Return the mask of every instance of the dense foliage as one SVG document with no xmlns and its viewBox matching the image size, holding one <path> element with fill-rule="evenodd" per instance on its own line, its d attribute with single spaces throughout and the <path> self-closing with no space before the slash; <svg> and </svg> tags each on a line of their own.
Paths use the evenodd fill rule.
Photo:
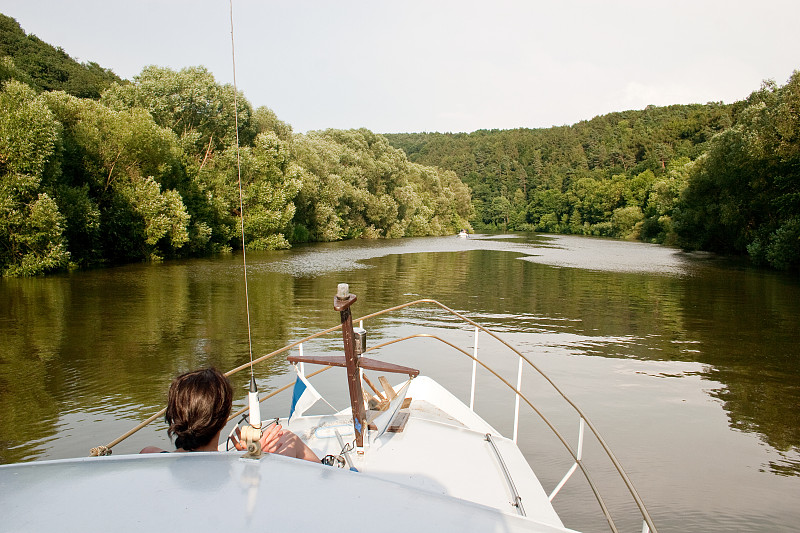
<svg viewBox="0 0 800 533">
<path fill-rule="evenodd" d="M 70 268 L 231 250 L 242 246 L 242 225 L 246 246 L 251 249 L 286 248 L 291 241 L 330 240 L 357 237 L 373 238 L 454 233 L 467 225 L 472 212 L 468 188 L 451 172 L 410 163 L 402 151 L 391 147 L 385 139 L 366 130 L 314 132 L 298 136 L 267 107 L 256 109 L 229 85 L 220 85 L 203 66 L 176 71 L 152 66 L 146 68 L 131 82 L 110 83 L 101 93 L 93 92 L 94 81 L 72 79 L 70 92 L 45 83 L 24 55 L 2 58 L 0 101 L 0 271 L 5 275 L 32 275 Z M 18 25 L 7 17 L 1 23 Z M 41 43 L 31 36 L 26 42 Z"/>
<path fill-rule="evenodd" d="M 478 131 L 471 134 L 386 134 L 393 146 L 406 150 L 410 160 L 453 170 L 471 188 L 476 217 L 472 224 L 479 228 L 542 231 L 619 237 L 729 253 L 748 253 L 755 261 L 784 269 L 800 266 L 800 73 L 796 71 L 785 87 L 769 82 L 743 102 L 730 105 L 715 104 L 657 107 L 606 115 L 570 126 L 536 130 Z"/>
<path fill-rule="evenodd" d="M 452 234 L 459 228 L 469 227 L 467 220 L 472 214 L 469 190 L 452 172 L 409 162 L 402 151 L 391 147 L 384 137 L 364 129 L 351 131 L 330 130 L 297 136 L 294 145 L 297 160 L 305 170 L 300 191 L 295 202 L 297 206 L 295 240 L 327 241 L 355 237 L 373 238 Z"/>
<path fill-rule="evenodd" d="M 709 104 L 664 107 L 610 114 L 569 126 L 534 130 L 478 131 L 471 134 L 395 134 L 386 136 L 392 144 L 405 150 L 412 161 L 452 169 L 471 187 L 476 213 L 475 227 L 491 229 L 532 229 L 540 231 L 638 238 L 660 242 L 675 242 L 671 219 L 676 200 L 686 183 L 686 165 L 701 154 L 711 138 L 731 124 L 733 111 L 729 105 Z"/>
<path fill-rule="evenodd" d="M 796 71 L 785 86 L 779 87 L 769 81 L 747 99 L 735 125 L 713 139 L 707 151 L 695 161 L 681 203 L 681 214 L 675 221 L 684 246 L 728 253 L 748 252 L 755 262 L 768 264 L 783 269 L 800 266 L 800 71 Z"/>
</svg>

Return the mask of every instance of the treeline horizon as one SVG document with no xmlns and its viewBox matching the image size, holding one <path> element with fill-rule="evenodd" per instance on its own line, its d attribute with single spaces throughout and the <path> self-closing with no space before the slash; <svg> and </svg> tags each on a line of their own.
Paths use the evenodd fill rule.
<svg viewBox="0 0 800 533">
<path fill-rule="evenodd" d="M 241 92 L 237 95 L 243 184 L 245 240 L 248 249 L 284 248 L 298 242 L 449 234 L 462 229 L 552 232 L 615 237 L 732 254 L 749 254 L 755 263 L 788 270 L 800 266 L 800 76 L 796 71 L 784 87 L 767 81 L 744 102 L 663 106 L 603 115 L 573 125 L 539 129 L 481 130 L 470 133 L 377 134 L 367 130 L 327 130 L 296 134 L 267 107 L 254 109 Z M 236 160 L 233 87 L 219 84 L 203 66 L 176 71 L 151 65 L 129 82 L 94 63 L 78 64 L 63 51 L 26 34 L 12 18 L 0 15 L 0 269 L 4 275 L 34 275 L 74 268 L 213 253 L 241 248 Z"/>
</svg>

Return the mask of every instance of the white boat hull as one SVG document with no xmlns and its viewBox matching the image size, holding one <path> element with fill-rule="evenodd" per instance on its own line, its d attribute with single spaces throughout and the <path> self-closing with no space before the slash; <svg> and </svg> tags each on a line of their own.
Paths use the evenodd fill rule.
<svg viewBox="0 0 800 533">
<path fill-rule="evenodd" d="M 256 529 L 272 531 L 341 531 L 366 528 L 402 532 L 483 531 L 516 531 L 561 532 L 566 531 L 519 449 L 432 380 L 420 377 L 414 380 L 407 395 L 413 399 L 408 422 L 401 433 L 385 433 L 371 443 L 364 454 L 350 453 L 357 472 L 269 454 L 260 460 L 242 459 L 241 452 L 130 455 L 40 462 L 0 466 L 0 506 L 3 510 L 1 532 L 42 531 L 52 529 L 87 532 L 128 531 L 214 531 Z M 336 415 L 295 418 L 289 426 L 321 456 L 342 451 L 335 433 L 337 428 L 347 441 L 348 412 Z M 484 436 L 491 432 L 523 503 L 527 517 L 523 517 L 513 505 L 509 488 L 497 458 Z"/>
</svg>

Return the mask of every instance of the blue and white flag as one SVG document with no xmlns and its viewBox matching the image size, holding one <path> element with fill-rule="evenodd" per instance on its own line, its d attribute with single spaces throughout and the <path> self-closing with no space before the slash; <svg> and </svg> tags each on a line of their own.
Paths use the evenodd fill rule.
<svg viewBox="0 0 800 533">
<path fill-rule="evenodd" d="M 320 399 L 324 399 L 308 381 L 296 366 L 297 378 L 294 385 L 292 402 L 290 410 L 289 421 L 295 413 L 300 416 Z"/>
</svg>

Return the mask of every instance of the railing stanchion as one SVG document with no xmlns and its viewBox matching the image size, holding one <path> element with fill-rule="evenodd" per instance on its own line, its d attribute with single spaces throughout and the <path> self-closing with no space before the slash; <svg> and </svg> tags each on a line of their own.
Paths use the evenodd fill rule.
<svg viewBox="0 0 800 533">
<path fill-rule="evenodd" d="M 474 334 L 473 359 L 472 376 L 470 398 L 470 409 L 474 411 L 474 405 L 476 382 L 477 363 L 478 357 L 478 340 L 479 328 L 475 325 Z"/>
<path fill-rule="evenodd" d="M 549 501 L 552 502 L 555 497 L 574 473 L 581 462 L 585 427 L 585 422 L 583 416 L 580 419 L 579 429 L 578 444 L 575 456 L 576 461 L 568 471 L 549 496 Z"/>
<path fill-rule="evenodd" d="M 297 364 L 300 372 L 300 374 L 305 375 L 304 368 L 304 364 L 305 363 L 301 362 Z M 302 359 L 303 356 L 303 343 L 298 344 L 299 355 Z"/>
<path fill-rule="evenodd" d="M 518 438 L 519 416 L 520 400 L 521 386 L 522 380 L 523 362 L 522 358 L 518 358 L 518 372 L 515 397 L 514 429 L 513 432 L 513 441 L 516 445 Z"/>
</svg>

